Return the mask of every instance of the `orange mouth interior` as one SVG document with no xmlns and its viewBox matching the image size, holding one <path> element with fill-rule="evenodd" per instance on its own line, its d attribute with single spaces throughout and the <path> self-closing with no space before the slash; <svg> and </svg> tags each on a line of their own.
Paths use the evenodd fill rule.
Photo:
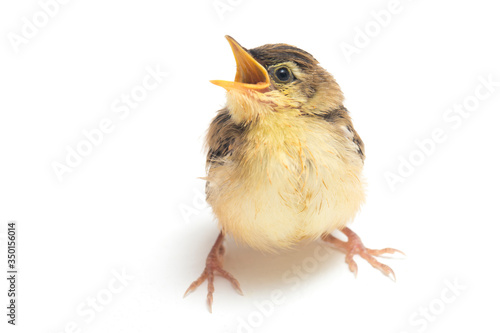
<svg viewBox="0 0 500 333">
<path fill-rule="evenodd" d="M 270 84 L 270 78 L 265 68 L 260 64 L 237 42 L 231 36 L 226 36 L 227 39 L 232 49 L 236 61 L 237 69 L 236 75 L 234 81 L 214 80 L 209 81 L 214 84 L 222 87 L 229 91 L 235 89 L 245 89 L 263 92 L 268 91 Z"/>
</svg>

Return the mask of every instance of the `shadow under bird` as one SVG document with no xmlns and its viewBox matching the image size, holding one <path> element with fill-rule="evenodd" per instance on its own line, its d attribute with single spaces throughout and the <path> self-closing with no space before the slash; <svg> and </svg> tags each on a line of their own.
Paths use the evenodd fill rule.
<svg viewBox="0 0 500 333">
<path fill-rule="evenodd" d="M 255 249 L 272 252 L 289 248 L 300 241 L 320 239 L 346 253 L 346 261 L 351 271 L 357 274 L 357 265 L 353 259 L 354 254 L 360 256 L 387 275 L 394 274 L 391 268 L 377 261 L 374 257 L 388 253 L 403 252 L 390 248 L 375 250 L 366 248 L 358 236 L 346 226 L 356 215 L 366 198 L 362 173 L 365 155 L 363 142 L 354 128 L 347 109 L 343 105 L 344 96 L 333 76 L 323 69 L 312 55 L 296 47 L 285 44 L 269 44 L 247 50 L 229 36 L 226 36 L 235 57 L 237 69 L 234 81 L 215 80 L 210 82 L 227 89 L 227 103 L 211 122 L 206 139 L 208 151 L 207 157 L 206 198 L 218 220 L 221 231 L 206 260 L 206 266 L 200 277 L 189 286 L 186 295 L 208 280 L 208 306 L 212 312 L 215 273 L 229 280 L 238 292 L 242 293 L 239 283 L 230 273 L 223 269 L 224 238 L 228 233 L 239 243 L 244 243 Z M 345 243 L 330 234 L 337 229 L 349 238 Z"/>
</svg>

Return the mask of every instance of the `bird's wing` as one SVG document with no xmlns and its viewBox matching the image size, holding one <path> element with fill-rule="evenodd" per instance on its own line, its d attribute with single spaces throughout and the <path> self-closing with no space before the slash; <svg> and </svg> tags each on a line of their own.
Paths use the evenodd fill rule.
<svg viewBox="0 0 500 333">
<path fill-rule="evenodd" d="M 356 148 L 358 154 L 364 162 L 365 156 L 365 151 L 364 144 L 361 138 L 357 132 L 354 128 L 351 118 L 348 111 L 344 106 L 340 106 L 340 107 L 329 110 L 322 116 L 329 122 L 335 125 L 346 129 L 346 136 L 351 139 Z"/>
<path fill-rule="evenodd" d="M 244 130 L 242 126 L 238 125 L 232 120 L 228 110 L 225 108 L 218 111 L 218 113 L 211 123 L 209 127 L 206 139 L 206 147 L 207 151 L 206 168 L 208 176 L 210 180 L 210 169 L 214 166 L 219 165 L 223 165 L 232 154 L 235 146 L 240 138 Z M 206 188 L 207 200 L 210 192 L 208 190 L 210 181 L 207 179 Z"/>
<path fill-rule="evenodd" d="M 223 164 L 224 162 L 232 153 L 235 142 L 241 135 L 243 131 L 243 128 L 235 123 L 232 119 L 227 109 L 222 109 L 212 121 L 209 127 L 206 140 L 207 152 L 207 162 L 206 160 L 207 172 L 212 164 Z"/>
</svg>

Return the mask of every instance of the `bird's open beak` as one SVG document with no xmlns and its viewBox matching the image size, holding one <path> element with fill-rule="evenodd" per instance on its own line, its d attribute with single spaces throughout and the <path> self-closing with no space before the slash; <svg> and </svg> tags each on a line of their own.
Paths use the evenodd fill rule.
<svg viewBox="0 0 500 333">
<path fill-rule="evenodd" d="M 270 78 L 265 68 L 260 64 L 237 42 L 231 36 L 225 35 L 232 49 L 236 62 L 237 70 L 234 82 L 233 81 L 215 80 L 209 81 L 214 84 L 222 87 L 229 91 L 234 89 L 245 90 L 253 90 L 261 92 L 268 91 L 270 84 Z"/>
</svg>

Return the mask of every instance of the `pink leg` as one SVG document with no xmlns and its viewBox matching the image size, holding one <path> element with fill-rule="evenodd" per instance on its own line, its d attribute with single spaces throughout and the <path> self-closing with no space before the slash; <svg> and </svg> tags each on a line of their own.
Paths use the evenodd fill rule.
<svg viewBox="0 0 500 333">
<path fill-rule="evenodd" d="M 357 234 L 347 227 L 341 230 L 348 238 L 347 242 L 342 241 L 329 234 L 323 236 L 322 239 L 331 244 L 338 249 L 346 253 L 346 258 L 345 260 L 348 265 L 350 270 L 357 276 L 357 265 L 353 258 L 355 254 L 359 255 L 370 263 L 373 267 L 378 269 L 389 276 L 391 273 L 396 281 L 395 272 L 388 266 L 379 262 L 373 257 L 385 254 L 389 254 L 400 253 L 404 255 L 404 252 L 391 248 L 387 248 L 379 250 L 375 250 L 366 248 Z"/>
<path fill-rule="evenodd" d="M 225 250 L 223 244 L 224 236 L 221 232 L 207 257 L 205 269 L 197 280 L 196 280 L 189 286 L 184 295 L 185 297 L 194 290 L 206 280 L 208 284 L 208 291 L 207 300 L 210 312 L 212 313 L 213 296 L 214 288 L 214 273 L 216 272 L 223 277 L 231 282 L 234 288 L 242 295 L 243 293 L 237 280 L 228 272 L 223 269 L 223 257 Z"/>
</svg>

